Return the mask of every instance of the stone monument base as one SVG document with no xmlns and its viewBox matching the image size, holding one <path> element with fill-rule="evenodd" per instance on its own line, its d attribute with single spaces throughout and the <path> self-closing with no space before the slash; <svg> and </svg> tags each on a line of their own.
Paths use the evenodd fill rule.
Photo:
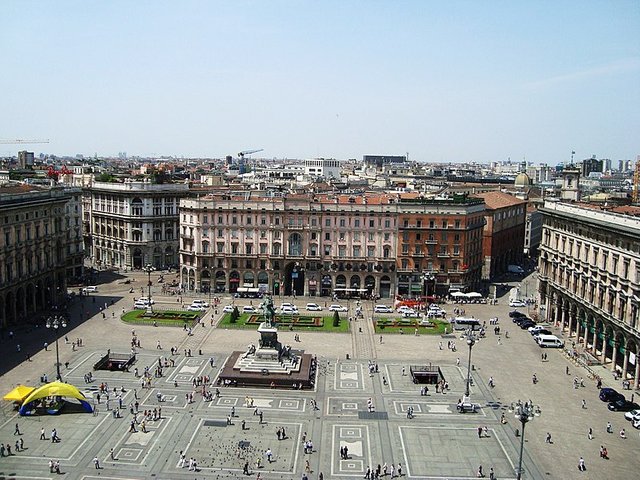
<svg viewBox="0 0 640 480">
<path fill-rule="evenodd" d="M 309 389 L 315 387 L 316 363 L 312 355 L 301 352 L 295 352 L 298 361 L 293 363 L 288 357 L 279 362 L 276 350 L 259 348 L 254 354 L 247 355 L 246 352 L 234 351 L 227 360 L 222 368 L 217 381 L 219 386 Z M 275 352 L 275 359 L 272 357 Z"/>
</svg>

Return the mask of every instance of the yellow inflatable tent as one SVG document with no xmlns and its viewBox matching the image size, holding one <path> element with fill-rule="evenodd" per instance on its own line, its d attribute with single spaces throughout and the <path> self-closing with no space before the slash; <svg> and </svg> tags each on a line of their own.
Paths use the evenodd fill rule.
<svg viewBox="0 0 640 480">
<path fill-rule="evenodd" d="M 18 402 L 22 403 L 25 398 L 32 392 L 35 390 L 35 387 L 31 387 L 22 385 L 18 385 L 12 390 L 3 397 L 6 401 Z"/>
<path fill-rule="evenodd" d="M 26 397 L 19 411 L 20 415 L 29 415 L 33 412 L 30 404 L 35 401 L 47 397 L 70 397 L 79 400 L 85 411 L 91 414 L 92 410 L 91 405 L 87 401 L 85 396 L 74 386 L 63 382 L 55 381 L 42 386 L 36 389 Z"/>
</svg>

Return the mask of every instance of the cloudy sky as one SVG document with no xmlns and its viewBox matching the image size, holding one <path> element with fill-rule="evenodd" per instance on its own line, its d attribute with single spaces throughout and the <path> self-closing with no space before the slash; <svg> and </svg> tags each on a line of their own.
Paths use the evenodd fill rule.
<svg viewBox="0 0 640 480">
<path fill-rule="evenodd" d="M 125 150 L 130 155 L 222 156 L 256 148 L 267 158 L 360 158 L 366 154 L 409 154 L 410 159 L 433 162 L 523 160 L 555 164 L 569 159 L 573 149 L 577 158 L 635 159 L 640 151 L 640 4 L 637 0 L 525 1 L 278 1 L 31 1 L 5 0 L 0 3 L 0 139 L 49 138 L 50 144 L 27 146 L 31 150 L 60 154 L 113 155 Z M 21 146 L 0 144 L 0 155 L 15 153 Z"/>
</svg>

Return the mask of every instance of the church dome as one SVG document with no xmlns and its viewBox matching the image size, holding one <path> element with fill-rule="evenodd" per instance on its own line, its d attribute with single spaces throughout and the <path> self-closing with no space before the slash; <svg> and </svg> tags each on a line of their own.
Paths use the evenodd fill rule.
<svg viewBox="0 0 640 480">
<path fill-rule="evenodd" d="M 531 181 L 529 176 L 524 172 L 520 172 L 516 177 L 514 184 L 514 186 L 519 187 L 527 187 L 531 185 Z"/>
</svg>

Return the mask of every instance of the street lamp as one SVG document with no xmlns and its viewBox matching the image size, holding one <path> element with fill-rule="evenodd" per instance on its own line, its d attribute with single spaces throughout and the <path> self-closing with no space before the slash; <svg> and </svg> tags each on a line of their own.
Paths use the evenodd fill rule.
<svg viewBox="0 0 640 480">
<path fill-rule="evenodd" d="M 471 352 L 473 347 L 476 342 L 476 339 L 472 332 L 471 328 L 467 332 L 467 337 L 466 342 L 469 347 L 468 364 L 468 372 L 466 385 L 465 396 L 465 401 L 467 402 L 469 401 L 470 393 L 471 371 Z"/>
<path fill-rule="evenodd" d="M 59 348 L 58 345 L 58 337 L 57 330 L 60 328 L 66 328 L 67 326 L 66 319 L 61 315 L 57 315 L 50 317 L 46 320 L 46 328 L 53 328 L 55 332 L 56 359 L 57 378 L 58 382 L 62 380 L 60 370 Z"/>
<path fill-rule="evenodd" d="M 144 271 L 146 271 L 148 275 L 148 298 L 147 313 L 151 314 L 153 311 L 152 306 L 151 289 L 152 281 L 151 283 L 150 277 L 154 267 L 150 264 L 147 264 L 144 269 Z"/>
<path fill-rule="evenodd" d="M 517 480 L 521 480 L 522 476 L 522 466 L 525 431 L 526 424 L 541 414 L 540 406 L 533 405 L 532 401 L 528 401 L 523 403 L 519 400 L 515 405 L 512 404 L 511 408 L 513 411 L 516 419 L 520 421 L 522 427 L 520 448 L 518 468 L 516 473 L 517 475 Z"/>
</svg>

